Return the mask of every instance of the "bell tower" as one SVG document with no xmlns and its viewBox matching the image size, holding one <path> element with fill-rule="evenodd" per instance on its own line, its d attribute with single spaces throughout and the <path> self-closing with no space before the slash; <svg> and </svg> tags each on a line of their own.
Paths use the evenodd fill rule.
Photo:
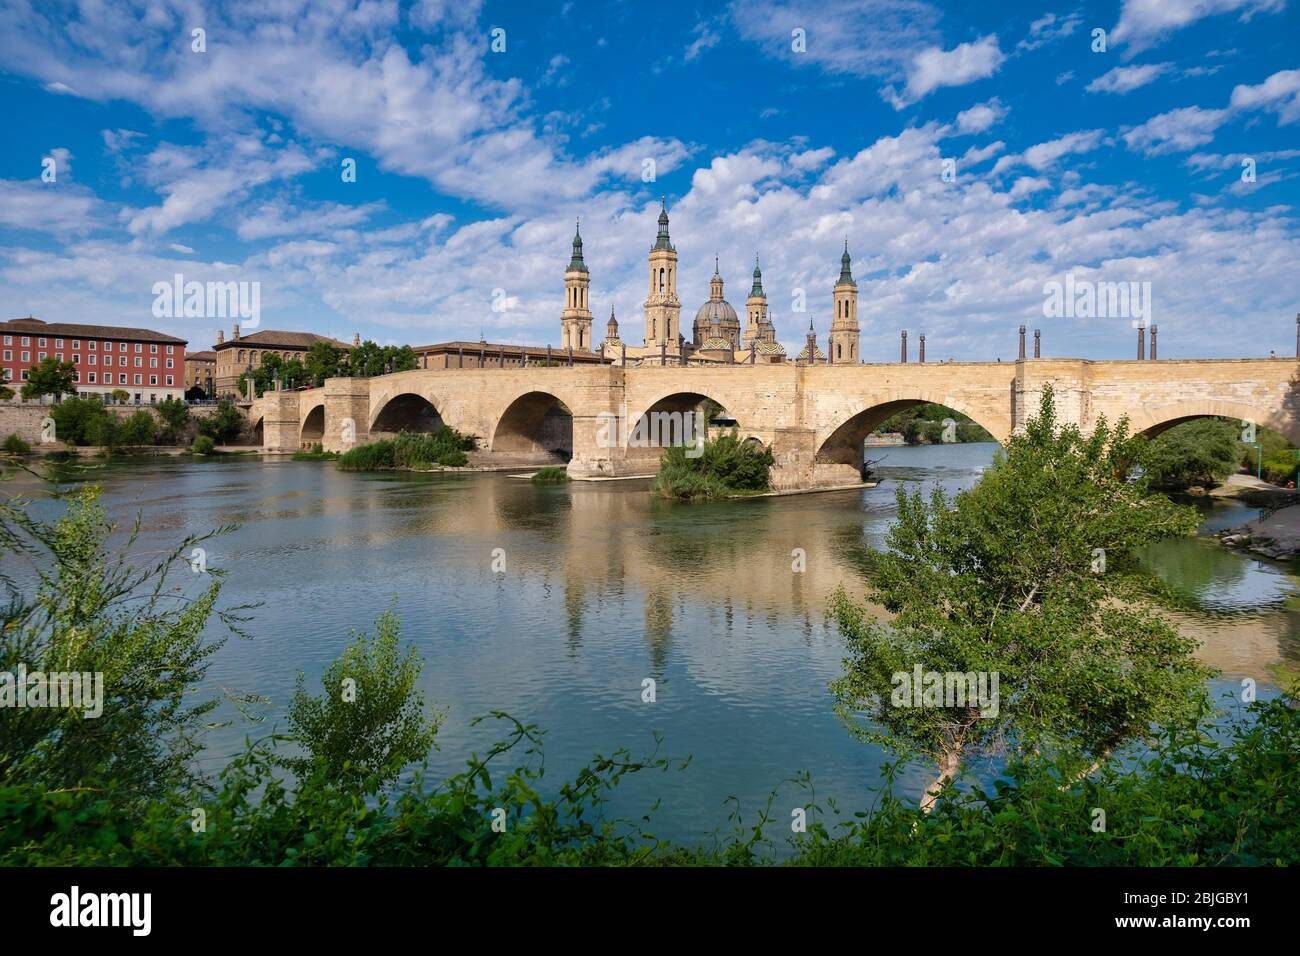
<svg viewBox="0 0 1300 956">
<path fill-rule="evenodd" d="M 747 320 L 743 341 L 745 349 L 750 349 L 756 341 L 766 341 L 765 328 L 768 323 L 768 308 L 766 295 L 762 287 L 760 266 L 756 255 L 752 287 L 746 302 Z"/>
<path fill-rule="evenodd" d="M 649 254 L 649 290 L 645 306 L 645 347 L 657 350 L 662 346 L 667 353 L 676 354 L 679 348 L 680 304 L 676 290 L 677 266 L 677 254 L 669 239 L 669 220 L 666 210 L 666 201 L 662 201 L 658 224 L 658 236 Z"/>
<path fill-rule="evenodd" d="M 565 306 L 561 316 L 562 348 L 567 349 L 590 351 L 595 347 L 592 340 L 592 315 L 589 308 L 589 274 L 583 258 L 580 222 L 575 228 L 572 250 L 572 258 L 564 274 L 565 292 Z"/>
<path fill-rule="evenodd" d="M 841 274 L 833 289 L 834 311 L 831 327 L 829 344 L 831 363 L 836 364 L 857 364 L 859 360 L 859 350 L 860 330 L 856 313 L 857 303 L 857 286 L 852 276 L 846 237 L 844 250 L 841 260 Z"/>
</svg>

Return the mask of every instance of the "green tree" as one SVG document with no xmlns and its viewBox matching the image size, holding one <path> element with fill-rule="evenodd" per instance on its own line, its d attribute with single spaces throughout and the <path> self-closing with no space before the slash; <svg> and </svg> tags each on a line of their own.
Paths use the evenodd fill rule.
<svg viewBox="0 0 1300 956">
<path fill-rule="evenodd" d="M 244 418 L 238 409 L 230 399 L 222 399 L 218 404 L 214 414 L 199 419 L 199 433 L 213 438 L 217 444 L 228 444 L 236 439 L 243 432 Z"/>
<path fill-rule="evenodd" d="M 154 406 L 163 425 L 159 438 L 166 443 L 173 444 L 183 441 L 189 420 L 190 410 L 186 402 L 180 399 L 168 398 Z"/>
<path fill-rule="evenodd" d="M 125 389 L 117 388 L 110 393 L 110 396 L 115 402 L 120 404 L 128 402 L 130 399 L 130 394 Z"/>
<path fill-rule="evenodd" d="M 110 429 L 115 425 L 115 421 L 97 396 L 74 396 L 50 408 L 50 416 L 54 421 L 56 438 L 66 444 L 82 446 L 90 444 L 98 445 L 106 429 Z"/>
<path fill-rule="evenodd" d="M 341 366 L 346 364 L 346 352 L 328 341 L 317 341 L 309 347 L 303 361 L 306 382 L 319 386 L 323 385 L 325 379 L 342 375 Z"/>
<path fill-rule="evenodd" d="M 50 395 L 58 402 L 64 394 L 76 393 L 76 370 L 73 363 L 59 360 L 51 356 L 30 368 L 27 381 L 22 384 L 22 398 L 27 399 L 38 398 L 45 395 Z"/>
<path fill-rule="evenodd" d="M 1180 424 L 1165 431 L 1152 441 L 1147 465 L 1153 486 L 1179 490 L 1195 485 L 1211 487 L 1218 484 L 1239 468 L 1238 425 L 1222 419 L 1201 419 Z"/>
<path fill-rule="evenodd" d="M 370 340 L 366 340 L 347 354 L 346 370 L 340 373 L 362 377 L 372 377 L 392 372 L 408 371 L 418 367 L 418 360 L 413 350 L 408 346 L 381 346 Z"/>
<path fill-rule="evenodd" d="M 0 382 L 0 401 L 8 401 L 12 399 L 15 394 L 14 390 L 7 385 Z"/>
<path fill-rule="evenodd" d="M 305 750 L 305 756 L 284 761 L 301 776 L 316 768 L 335 779 L 363 779 L 372 775 L 383 781 L 391 780 L 408 764 L 424 759 L 433 745 L 442 715 L 426 716 L 423 695 L 416 687 L 422 664 L 412 647 L 401 653 L 398 618 L 389 611 L 378 618 L 373 639 L 360 632 L 322 675 L 323 694 L 307 695 L 301 673 L 287 713 L 293 739 Z"/>
<path fill-rule="evenodd" d="M 154 444 L 158 434 L 158 421 L 149 410 L 139 409 L 122 421 L 120 427 L 120 439 L 122 444 L 129 446 L 141 446 Z"/>
<path fill-rule="evenodd" d="M 1086 438 L 1075 425 L 1059 427 L 1050 389 L 1022 435 L 1015 436 L 976 486 L 950 501 L 938 487 L 927 501 L 898 489 L 898 519 L 888 535 L 889 550 L 878 556 L 868 596 L 895 616 L 888 623 L 875 620 L 840 589 L 831 608 L 848 646 L 844 675 L 832 683 L 837 712 L 857 735 L 909 756 L 924 755 L 938 767 L 938 778 L 922 802 L 927 810 L 968 759 L 997 753 L 1000 747 L 1053 749 L 1084 766 L 1105 760 L 1117 747 L 1147 734 L 1149 727 L 1193 720 L 1205 703 L 1206 669 L 1192 658 L 1196 644 L 1161 619 L 1150 606 L 1157 588 L 1136 564 L 1138 550 L 1165 537 L 1190 534 L 1199 523 L 1195 511 L 1148 492 L 1145 478 L 1131 479 L 1146 452 L 1145 441 L 1128 437 L 1126 421 L 1113 428 L 1103 421 Z M 997 704 L 948 698 L 948 706 L 909 706 L 928 702 L 913 680 L 921 675 L 986 675 L 986 689 L 998 675 Z"/>
</svg>

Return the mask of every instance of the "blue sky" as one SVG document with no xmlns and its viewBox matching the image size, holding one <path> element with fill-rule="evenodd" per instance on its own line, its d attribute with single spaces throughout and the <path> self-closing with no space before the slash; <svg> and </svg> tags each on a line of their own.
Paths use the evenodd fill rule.
<svg viewBox="0 0 1300 956">
<path fill-rule="evenodd" d="M 1300 301 L 1300 15 L 1297 0 L 1117 0 L 1085 4 L 738 0 L 729 4 L 543 3 L 348 1 L 0 3 L 0 106 L 7 135 L 0 156 L 0 298 L 5 316 L 155 327 L 206 348 L 229 320 L 153 317 L 154 282 L 242 280 L 261 283 L 261 325 L 416 344 L 459 338 L 556 344 L 573 221 L 581 216 L 598 340 L 612 305 L 628 342 L 642 339 L 643 270 L 661 194 L 668 196 L 685 329 L 704 300 L 717 253 L 732 304 L 741 310 L 757 253 L 779 338 L 797 350 L 811 319 L 824 343 L 844 235 L 853 253 L 865 360 L 894 361 L 900 329 L 926 333 L 930 358 L 1013 358 L 1017 325 L 1043 329 L 1045 354 L 1101 358 L 1133 355 L 1131 318 L 1044 318 L 1044 283 L 1065 279 L 1149 283 L 1163 357 L 1293 354 Z M 206 52 L 191 51 L 193 28 L 205 30 Z M 41 180 L 44 158 L 55 159 L 56 182 Z M 339 175 L 344 158 L 356 160 L 356 182 Z M 1245 158 L 1254 161 L 1255 182 L 1242 181 Z M 504 30 L 504 51 L 492 51 L 493 30 Z"/>
</svg>

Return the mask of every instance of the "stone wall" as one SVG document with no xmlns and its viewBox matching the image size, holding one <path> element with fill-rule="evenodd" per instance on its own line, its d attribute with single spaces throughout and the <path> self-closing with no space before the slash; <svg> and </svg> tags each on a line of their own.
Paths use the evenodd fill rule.
<svg viewBox="0 0 1300 956">
<path fill-rule="evenodd" d="M 50 412 L 50 405 L 12 401 L 0 403 L 0 441 L 12 433 L 32 444 L 39 444 L 41 440 L 41 422 Z M 150 405 L 109 405 L 107 410 L 120 418 L 125 418 L 139 409 L 152 410 Z M 190 406 L 191 419 L 210 417 L 216 413 L 216 406 Z"/>
</svg>

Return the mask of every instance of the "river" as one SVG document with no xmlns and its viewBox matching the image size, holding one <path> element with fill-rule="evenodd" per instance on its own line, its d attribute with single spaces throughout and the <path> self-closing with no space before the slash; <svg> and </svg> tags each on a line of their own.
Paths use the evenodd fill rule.
<svg viewBox="0 0 1300 956">
<path fill-rule="evenodd" d="M 400 614 L 404 636 L 425 659 L 421 684 L 428 703 L 448 711 L 430 767 L 439 776 L 458 771 L 470 750 L 482 751 L 505 728 L 469 726 L 472 717 L 501 709 L 545 729 L 547 779 L 553 787 L 596 752 L 650 753 L 657 731 L 662 755 L 694 758 L 686 771 L 636 776 L 620 789 L 611 812 L 637 817 L 658 799 L 651 830 L 662 837 L 695 842 L 728 825 L 729 796 L 750 821 L 778 785 L 777 821 L 810 798 L 784 782 L 800 771 L 810 772 L 819 802 L 830 796 L 850 811 L 865 806 L 885 755 L 851 739 L 833 715 L 827 685 L 841 670 L 842 642 L 823 616 L 828 594 L 841 582 L 860 595 L 863 550 L 883 546 L 898 482 L 940 483 L 951 491 L 970 486 L 992 458 L 995 444 L 870 449 L 884 482 L 875 489 L 705 504 L 680 504 L 651 498 L 645 480 L 539 486 L 499 473 L 440 475 L 339 473 L 331 464 L 251 458 L 206 462 L 165 458 L 121 460 L 94 471 L 114 520 L 126 524 L 142 512 L 141 558 L 154 557 L 187 535 L 236 521 L 239 529 L 207 544 L 208 563 L 227 572 L 222 604 L 262 602 L 249 625 L 253 640 L 230 639 L 212 659 L 206 688 L 263 694 L 272 702 L 265 723 L 236 722 L 213 732 L 203 761 L 215 770 L 250 737 L 283 728 L 283 710 L 301 670 L 315 692 L 322 668 L 342 650 L 351 629 L 365 629 L 388 607 Z M 1271 665 L 1300 660 L 1300 615 L 1293 608 L 1300 580 L 1278 565 L 1226 551 L 1210 539 L 1163 543 L 1148 554 L 1149 565 L 1202 608 L 1178 617 L 1179 625 L 1203 641 L 1202 658 L 1224 672 L 1214 689 L 1226 695 L 1247 675 L 1269 690 Z M 1239 523 L 1256 514 L 1238 504 L 1204 502 L 1206 529 Z M 916 767 L 901 779 L 912 796 L 931 778 Z M 792 573 L 793 550 L 806 553 L 806 572 Z M 181 563 L 177 580 L 193 588 L 195 576 Z M 656 701 L 643 702 L 645 679 L 655 681 Z M 505 571 L 493 571 L 494 549 L 504 556 Z"/>
</svg>

